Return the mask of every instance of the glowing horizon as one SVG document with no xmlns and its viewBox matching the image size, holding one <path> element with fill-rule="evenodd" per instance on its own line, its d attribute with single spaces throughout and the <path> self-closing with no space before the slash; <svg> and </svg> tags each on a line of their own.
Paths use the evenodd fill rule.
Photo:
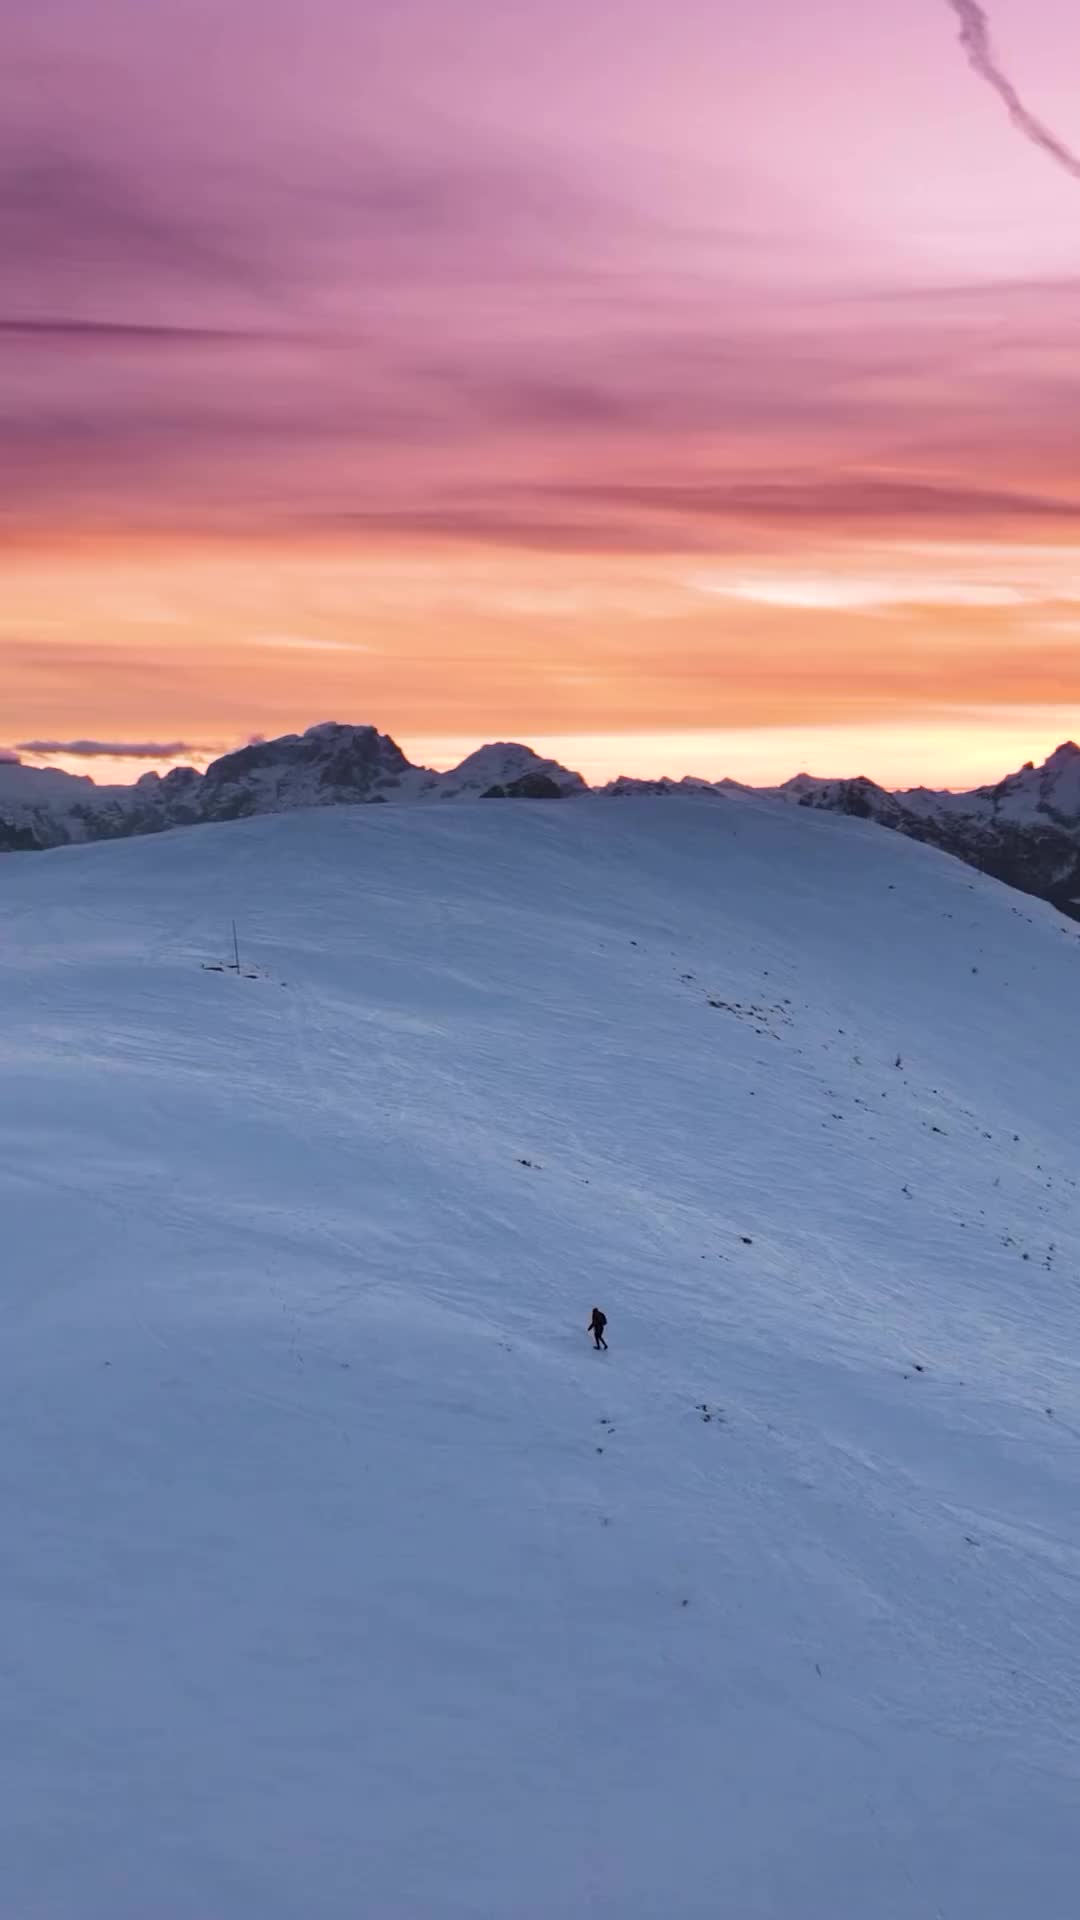
<svg viewBox="0 0 1080 1920">
<path fill-rule="evenodd" d="M 582 774 L 593 787 L 627 774 L 642 778 L 694 776 L 711 780 L 730 778 L 751 786 L 772 788 L 802 772 L 830 778 L 870 777 L 892 791 L 919 786 L 958 790 L 993 784 L 1028 761 L 1041 762 L 1078 730 L 1076 710 L 1051 708 L 1010 721 L 997 709 L 920 720 L 913 724 L 886 723 L 860 730 L 839 726 L 551 735 L 536 735 L 520 742 Z M 48 752 L 23 751 L 19 757 L 25 766 L 57 769 L 104 786 L 131 784 L 149 770 L 162 775 L 180 766 L 203 770 L 214 759 L 249 743 L 239 740 L 173 755 Z M 446 772 L 492 738 L 476 734 L 411 737 L 382 725 L 378 730 L 390 734 L 413 763 Z M 958 777 L 942 779 L 939 767 L 949 763 Z M 289 730 L 300 734 L 310 722 Z"/>
</svg>

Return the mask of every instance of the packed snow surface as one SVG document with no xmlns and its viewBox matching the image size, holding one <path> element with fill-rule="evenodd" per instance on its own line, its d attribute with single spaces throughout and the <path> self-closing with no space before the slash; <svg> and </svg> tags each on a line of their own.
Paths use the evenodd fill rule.
<svg viewBox="0 0 1080 1920">
<path fill-rule="evenodd" d="M 0 1912 L 21 1920 L 1013 1920 L 1074 1920 L 1080 1783 L 1080 1218 L 1077 1189 L 1080 962 L 1076 927 L 942 855 L 864 823 L 763 802 L 667 797 L 570 806 L 334 809 L 65 849 L 1 866 L 0 989 L 2 1279 Z M 606 1355 L 584 1333 L 594 1304 L 609 1314 Z M 205 969 L 227 958 L 237 918 L 242 973 Z"/>
</svg>

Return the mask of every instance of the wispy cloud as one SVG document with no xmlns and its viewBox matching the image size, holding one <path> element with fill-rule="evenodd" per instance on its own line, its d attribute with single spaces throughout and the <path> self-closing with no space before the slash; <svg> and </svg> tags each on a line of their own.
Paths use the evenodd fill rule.
<svg viewBox="0 0 1080 1920">
<path fill-rule="evenodd" d="M 137 322 L 123 319 L 88 319 L 66 316 L 32 315 L 24 317 L 0 317 L 0 335 L 30 342 L 55 342 L 65 347 L 103 345 L 162 347 L 197 344 L 249 346 L 254 341 L 268 336 L 251 330 Z"/>
<path fill-rule="evenodd" d="M 18 743 L 18 752 L 30 754 L 40 757 L 60 755 L 79 758 L 100 758 L 146 760 L 174 759 L 182 755 L 200 753 L 200 749 L 182 741 L 162 742 L 109 742 L 87 739 L 70 740 L 33 740 Z"/>
<path fill-rule="evenodd" d="M 352 654 L 360 655 L 370 652 L 370 648 L 363 643 L 297 634 L 257 634 L 250 643 L 257 647 L 290 652 L 310 652 Z"/>
<path fill-rule="evenodd" d="M 894 607 L 1010 608 L 1022 605 L 1025 597 L 1018 588 L 974 581 L 969 582 L 928 578 L 871 578 L 842 575 L 791 575 L 780 572 L 773 575 L 749 578 L 698 576 L 691 583 L 698 591 L 714 597 L 791 610 L 857 612 Z"/>
<path fill-rule="evenodd" d="M 960 42 L 974 71 L 1001 99 L 1013 124 L 1026 139 L 1039 148 L 1068 173 L 1080 181 L 1080 158 L 1026 106 L 1013 83 L 999 64 L 991 33 L 988 15 L 976 0 L 946 0 L 960 23 Z"/>
</svg>

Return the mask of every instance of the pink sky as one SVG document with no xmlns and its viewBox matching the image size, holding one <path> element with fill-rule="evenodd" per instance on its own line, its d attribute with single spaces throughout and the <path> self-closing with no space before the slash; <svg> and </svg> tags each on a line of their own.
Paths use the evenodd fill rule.
<svg viewBox="0 0 1080 1920">
<path fill-rule="evenodd" d="M 1080 183 L 1027 140 L 965 62 L 948 0 L 872 9 L 862 0 L 573 0 L 511 7 L 497 0 L 7 0 L 0 29 L 0 338 L 6 456 L 0 473 L 7 740 L 220 747 L 329 716 L 370 720 L 427 749 L 498 733 L 590 742 L 591 765 L 700 766 L 706 742 L 739 773 L 771 778 L 801 738 L 818 742 L 836 770 L 948 781 L 989 775 L 1080 727 L 1077 429 Z M 1063 0 L 1000 0 L 990 11 L 1001 61 L 1027 103 L 1066 145 L 1080 146 L 1080 14 Z"/>
</svg>

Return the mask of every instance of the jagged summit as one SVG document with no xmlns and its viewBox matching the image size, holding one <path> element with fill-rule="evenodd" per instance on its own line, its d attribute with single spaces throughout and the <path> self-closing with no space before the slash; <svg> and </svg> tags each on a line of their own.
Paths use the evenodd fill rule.
<svg viewBox="0 0 1080 1920">
<path fill-rule="evenodd" d="M 299 735 L 253 743 L 212 763 L 204 775 L 199 804 L 205 818 L 218 819 L 318 805 L 355 803 L 385 797 L 424 772 L 414 768 L 394 741 L 370 725 L 353 726 L 324 721 Z"/>
</svg>

